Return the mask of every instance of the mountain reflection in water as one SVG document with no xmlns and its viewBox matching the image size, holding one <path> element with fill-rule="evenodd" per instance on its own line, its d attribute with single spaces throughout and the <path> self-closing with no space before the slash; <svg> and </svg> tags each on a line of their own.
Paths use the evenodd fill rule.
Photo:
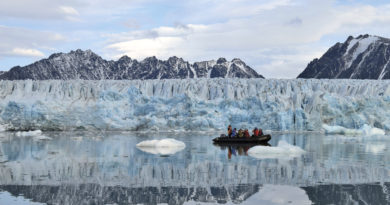
<svg viewBox="0 0 390 205">
<path fill-rule="evenodd" d="M 389 184 L 390 166 L 384 163 L 390 159 L 389 147 L 390 141 L 386 139 L 369 140 L 365 139 L 325 136 L 315 134 L 295 135 L 274 135 L 269 144 L 274 145 L 281 139 L 302 148 L 307 152 L 302 156 L 290 159 L 256 159 L 245 155 L 250 146 L 214 146 L 211 141 L 214 136 L 201 134 L 181 135 L 165 134 L 156 135 L 113 133 L 43 133 L 53 140 L 35 140 L 31 137 L 17 137 L 12 133 L 0 133 L 0 190 L 10 193 L 14 196 L 22 196 L 35 202 L 54 204 L 153 204 L 161 203 L 174 204 L 196 203 L 247 204 L 256 204 L 260 202 L 266 204 L 348 204 L 352 203 L 389 204 Z M 186 145 L 185 149 L 175 154 L 163 157 L 141 151 L 134 146 L 139 142 L 145 140 L 166 138 L 168 137 L 183 141 Z M 232 157 L 234 148 L 236 156 Z"/>
</svg>

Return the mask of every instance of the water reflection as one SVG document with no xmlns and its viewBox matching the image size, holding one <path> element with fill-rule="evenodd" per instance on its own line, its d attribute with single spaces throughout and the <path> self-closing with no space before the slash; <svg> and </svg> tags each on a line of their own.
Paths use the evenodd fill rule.
<svg viewBox="0 0 390 205">
<path fill-rule="evenodd" d="M 371 200 L 380 204 L 390 198 L 387 191 L 390 168 L 387 163 L 390 159 L 389 147 L 390 142 L 387 138 L 377 139 L 340 138 L 315 134 L 298 135 L 274 134 L 270 144 L 275 146 L 280 139 L 303 148 L 307 153 L 291 160 L 269 159 L 257 159 L 245 156 L 250 147 L 242 146 L 215 146 L 210 142 L 214 135 L 196 134 L 177 135 L 167 134 L 156 135 L 121 133 L 81 133 L 44 133 L 53 140 L 35 140 L 29 137 L 17 137 L 9 133 L 2 133 L 0 137 L 0 189 L 8 192 L 15 196 L 21 195 L 33 201 L 52 204 L 76 204 L 137 203 L 154 204 L 158 203 L 179 204 L 195 202 L 200 203 L 242 203 L 257 204 L 256 201 L 267 201 L 268 204 L 277 203 L 272 196 L 288 201 L 304 204 L 310 202 L 321 203 L 323 193 L 328 193 L 327 202 L 337 204 L 341 197 L 353 200 L 365 200 Z M 163 157 L 146 153 L 136 148 L 136 144 L 144 140 L 168 138 L 175 138 L 185 142 L 187 148 L 175 154 Z M 378 195 L 377 201 L 363 194 Z M 359 192 L 363 189 L 368 190 L 365 194 Z M 289 192 L 297 194 L 289 196 Z"/>
<path fill-rule="evenodd" d="M 82 185 L 65 185 L 55 186 L 35 185 L 31 186 L 21 185 L 12 185 L 0 186 L 0 189 L 9 192 L 14 195 L 18 195 L 23 194 L 25 197 L 37 202 L 42 202 L 50 204 L 159 204 L 163 203 L 170 204 L 184 204 L 185 202 L 192 201 L 200 203 L 228 203 L 226 202 L 240 203 L 259 191 L 261 185 L 242 185 L 223 187 L 163 187 L 137 187 L 103 186 L 99 184 L 84 184 Z"/>
<path fill-rule="evenodd" d="M 247 143 L 249 144 L 241 143 L 214 143 L 214 146 L 219 147 L 222 151 L 226 151 L 227 153 L 227 158 L 230 160 L 232 158 L 232 154 L 234 156 L 248 156 L 248 153 L 247 153 L 249 149 L 255 146 L 271 146 L 271 145 L 267 143 L 265 144 L 261 144 Z"/>
</svg>

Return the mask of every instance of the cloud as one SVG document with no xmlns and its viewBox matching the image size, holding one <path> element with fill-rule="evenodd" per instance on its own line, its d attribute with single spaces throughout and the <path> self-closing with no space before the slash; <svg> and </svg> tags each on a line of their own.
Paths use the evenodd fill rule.
<svg viewBox="0 0 390 205">
<path fill-rule="evenodd" d="M 229 0 L 222 4 L 216 0 L 204 0 L 199 3 L 213 5 L 219 3 L 217 7 L 204 7 L 201 13 L 196 8 L 185 17 L 180 22 L 196 21 L 200 19 L 198 13 L 206 14 L 203 18 L 211 18 L 220 19 L 221 22 L 192 24 L 177 23 L 170 27 L 162 26 L 146 30 L 140 30 L 112 35 L 107 40 L 107 50 L 112 53 L 112 57 L 116 58 L 125 54 L 134 58 L 143 58 L 154 55 L 164 59 L 174 55 L 183 57 L 192 61 L 204 60 L 221 56 L 229 58 L 238 57 L 245 60 L 260 73 L 268 77 L 295 78 L 314 57 L 319 57 L 330 46 L 337 42 L 330 42 L 325 45 L 318 43 L 328 35 L 340 35 L 344 41 L 348 35 L 360 32 L 359 27 L 369 28 L 375 23 L 380 22 L 384 25 L 390 23 L 390 13 L 388 13 L 389 6 L 345 5 L 338 5 L 331 1 L 290 1 L 286 0 L 276 1 L 268 1 L 255 5 L 246 0 Z M 207 19 L 203 22 L 213 22 Z"/>
<path fill-rule="evenodd" d="M 79 14 L 76 8 L 84 6 L 86 4 L 76 0 L 68 0 L 64 5 L 64 1 L 46 0 L 33 0 L 35 1 L 27 0 L 13 0 L 11 1 L 0 1 L 0 18 L 13 18 L 30 19 L 43 20 L 41 19 L 49 20 L 68 19 L 74 20 Z"/>
<path fill-rule="evenodd" d="M 301 18 L 297 17 L 295 18 L 294 18 L 287 22 L 286 25 L 302 25 L 303 24 L 303 20 Z"/>
<path fill-rule="evenodd" d="M 108 58 L 117 58 L 125 54 L 133 58 L 141 59 L 153 55 L 165 59 L 173 55 L 182 57 L 190 61 L 208 60 L 223 57 L 230 59 L 239 57 L 265 77 L 292 78 L 296 77 L 314 57 L 319 57 L 331 46 L 339 41 L 344 41 L 348 36 L 368 33 L 386 37 L 390 31 L 387 25 L 390 23 L 390 5 L 366 3 L 352 1 L 344 2 L 333 0 L 329 1 L 311 0 L 193 0 L 186 1 L 174 0 L 112 0 L 109 4 L 103 0 L 70 0 L 64 1 L 42 0 L 15 0 L 0 2 L 0 19 L 7 25 L 17 25 L 24 28 L 16 28 L 12 26 L 0 26 L 0 58 L 6 56 L 37 56 L 54 51 L 66 51 L 79 48 L 90 48 Z"/>
<path fill-rule="evenodd" d="M 36 49 L 20 48 L 13 48 L 11 52 L 9 52 L 9 55 L 21 56 L 38 57 L 44 57 L 45 55 L 40 51 Z"/>
<path fill-rule="evenodd" d="M 0 26 L 0 57 L 12 56 L 27 57 L 44 57 L 42 50 L 50 50 L 52 46 L 59 42 L 66 40 L 63 36 L 57 33 L 50 32 L 38 31 L 28 29 L 18 28 L 12 27 Z"/>
</svg>

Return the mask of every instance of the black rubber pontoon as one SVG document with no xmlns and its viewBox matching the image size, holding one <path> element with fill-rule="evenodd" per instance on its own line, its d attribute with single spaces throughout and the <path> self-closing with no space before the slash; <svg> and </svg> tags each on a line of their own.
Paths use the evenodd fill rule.
<svg viewBox="0 0 390 205">
<path fill-rule="evenodd" d="M 213 142 L 216 143 L 245 143 L 262 144 L 266 144 L 271 139 L 271 135 L 267 134 L 268 135 L 264 135 L 257 137 L 252 137 L 248 138 L 242 137 L 244 138 L 230 137 L 218 137 L 213 139 Z"/>
</svg>

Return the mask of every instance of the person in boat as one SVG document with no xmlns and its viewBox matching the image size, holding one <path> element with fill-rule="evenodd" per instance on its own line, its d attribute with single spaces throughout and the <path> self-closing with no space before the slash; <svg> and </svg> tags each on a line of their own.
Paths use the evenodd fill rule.
<svg viewBox="0 0 390 205">
<path fill-rule="evenodd" d="M 259 129 L 257 127 L 252 131 L 253 133 L 252 137 L 253 136 L 254 137 L 258 137 L 259 135 Z"/>
<path fill-rule="evenodd" d="M 240 138 L 244 137 L 244 133 L 242 129 L 239 129 L 238 134 L 239 139 Z"/>
<path fill-rule="evenodd" d="M 232 128 L 230 124 L 228 127 L 228 137 L 231 137 L 232 133 Z"/>
<path fill-rule="evenodd" d="M 250 136 L 248 129 L 245 129 L 244 133 L 244 137 L 247 138 L 251 137 Z"/>
<path fill-rule="evenodd" d="M 262 129 L 259 129 L 258 137 L 259 136 L 263 136 L 263 132 Z"/>
<path fill-rule="evenodd" d="M 236 132 L 236 128 L 234 128 L 232 132 L 231 137 L 236 137 L 237 133 Z"/>
</svg>

